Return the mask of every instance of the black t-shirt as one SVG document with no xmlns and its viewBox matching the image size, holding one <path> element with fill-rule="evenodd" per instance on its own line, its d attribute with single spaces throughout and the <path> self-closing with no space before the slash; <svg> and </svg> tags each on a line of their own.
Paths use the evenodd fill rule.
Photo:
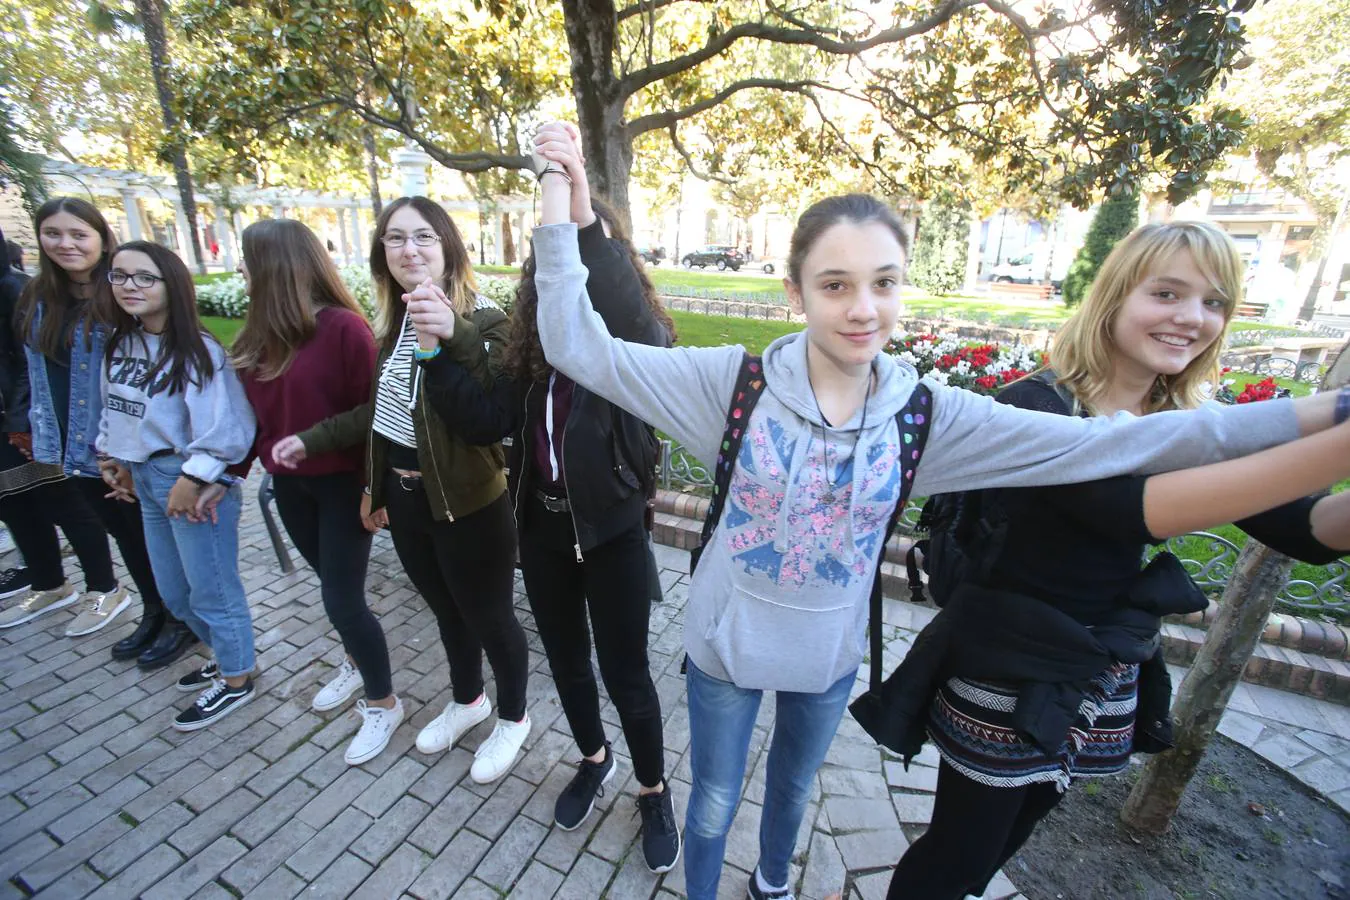
<svg viewBox="0 0 1350 900">
<path fill-rule="evenodd" d="M 1143 501 L 1146 476 L 1122 476 L 1093 482 L 1047 487 L 998 490 L 997 495 L 1009 515 L 1010 525 L 1004 547 L 991 570 L 990 584 L 1043 599 L 1089 625 L 1114 605 L 1140 570 L 1144 546 L 1158 542 L 1145 527 Z M 1311 534 L 1310 509 L 1324 494 L 1304 498 L 1235 523 L 1249 535 L 1297 559 L 1320 564 L 1333 561 L 1342 554 L 1318 542 Z M 1018 407 L 1068 415 L 1069 409 L 1052 386 L 1033 380 L 1023 380 L 1001 391 L 997 400 Z"/>
<path fill-rule="evenodd" d="M 44 356 L 47 375 L 55 415 L 61 435 L 62 447 L 64 448 L 68 429 L 71 386 L 71 355 L 70 342 L 74 340 L 88 340 L 82 329 L 78 327 L 84 302 L 69 296 L 61 306 L 56 308 L 47 303 L 43 315 L 61 315 L 61 332 L 63 336 L 59 351 L 53 356 Z"/>
</svg>

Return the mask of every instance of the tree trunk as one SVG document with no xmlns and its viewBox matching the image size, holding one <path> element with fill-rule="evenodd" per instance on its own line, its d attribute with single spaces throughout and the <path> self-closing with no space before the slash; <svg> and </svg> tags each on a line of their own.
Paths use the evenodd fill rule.
<svg viewBox="0 0 1350 900">
<path fill-rule="evenodd" d="M 382 200 L 379 187 L 378 176 L 378 158 L 376 144 L 373 132 L 369 127 L 363 127 L 362 132 L 362 140 L 367 158 L 367 173 L 374 218 L 378 218 L 382 212 Z"/>
<path fill-rule="evenodd" d="M 570 50 L 572 82 L 588 177 L 592 192 L 608 200 L 615 209 L 625 228 L 631 233 L 628 184 L 633 162 L 632 142 L 623 119 L 626 97 L 622 94 L 613 66 L 615 37 L 618 26 L 616 8 L 611 0 L 563 0 L 564 22 Z"/>
<path fill-rule="evenodd" d="M 501 265 L 513 265 L 516 261 L 516 250 L 512 225 L 509 212 L 501 212 L 501 232 L 502 236 L 501 259 Z"/>
<path fill-rule="evenodd" d="M 173 169 L 176 183 L 187 222 L 193 261 L 199 273 L 206 274 L 198 226 L 197 210 L 191 175 L 186 154 L 186 146 L 174 106 L 174 100 L 169 81 L 170 59 L 160 0 L 134 0 L 149 52 L 152 73 L 166 135 L 166 152 Z"/>
<path fill-rule="evenodd" d="M 1129 827 L 1155 835 L 1166 832 L 1262 633 L 1278 593 L 1288 577 L 1293 562 L 1286 556 L 1250 538 L 1238 559 L 1219 605 L 1219 614 L 1209 628 L 1197 658 L 1180 686 L 1172 711 L 1175 747 L 1150 759 L 1125 802 L 1120 818 Z M 1350 343 L 1346 343 L 1321 384 L 1323 391 L 1350 382 Z"/>
<path fill-rule="evenodd" d="M 1323 286 L 1323 280 L 1330 256 L 1338 234 L 1345 222 L 1350 196 L 1342 198 L 1334 218 L 1322 242 L 1323 246 L 1322 254 L 1314 277 L 1298 314 L 1298 318 L 1304 321 L 1310 321 L 1316 313 L 1316 305 Z"/>
</svg>

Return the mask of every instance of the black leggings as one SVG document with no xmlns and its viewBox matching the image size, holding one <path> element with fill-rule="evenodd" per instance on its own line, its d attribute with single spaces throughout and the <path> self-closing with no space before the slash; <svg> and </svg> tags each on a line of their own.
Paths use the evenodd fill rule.
<svg viewBox="0 0 1350 900">
<path fill-rule="evenodd" d="M 155 581 L 147 550 L 140 506 L 136 503 L 129 503 L 107 498 L 108 486 L 99 478 L 78 476 L 70 479 L 102 522 L 105 529 L 117 542 L 123 560 L 136 587 L 146 611 L 157 611 L 165 609 Z"/>
<path fill-rule="evenodd" d="M 574 529 L 569 513 L 550 513 L 537 498 L 531 498 L 521 533 L 521 564 L 528 597 L 566 717 L 582 754 L 590 757 L 605 746 L 605 730 L 601 719 L 598 689 L 591 661 L 591 630 L 603 682 L 618 712 L 639 783 L 648 788 L 660 785 L 664 775 L 663 732 L 660 702 L 649 672 L 647 645 L 651 601 L 649 584 L 650 552 L 644 529 L 638 524 L 609 541 L 585 552 L 583 562 L 576 561 Z"/>
<path fill-rule="evenodd" d="M 977 783 L 943 761 L 940 766 L 934 811 L 929 829 L 909 847 L 895 869 L 886 900 L 961 900 L 966 894 L 980 895 L 997 872 L 1028 839 L 1037 823 L 1058 804 L 1063 796 L 1055 783 L 1039 783 L 1018 787 L 995 787 Z"/>
<path fill-rule="evenodd" d="M 403 479 L 391 470 L 386 479 L 386 497 L 390 531 L 397 554 L 410 579 L 435 615 L 450 667 L 452 691 L 456 703 L 471 704 L 483 693 L 482 658 L 485 651 L 496 679 L 498 717 L 515 722 L 525 717 L 528 652 L 523 630 L 515 616 L 513 604 L 515 545 L 514 521 L 506 492 L 482 509 L 449 522 L 433 520 L 421 479 Z"/>
<path fill-rule="evenodd" d="M 66 581 L 56 525 L 62 529 L 79 559 L 84 574 L 85 590 L 106 593 L 116 589 L 112 558 L 104 525 L 71 478 L 46 483 L 0 499 L 0 518 L 9 528 L 28 568 L 33 588 L 40 591 L 56 589 Z"/>
<path fill-rule="evenodd" d="M 362 479 L 353 471 L 314 476 L 274 475 L 273 484 L 278 513 L 297 550 L 320 577 L 322 600 L 329 620 L 337 631 L 349 656 L 362 675 L 367 700 L 380 701 L 392 695 L 391 666 L 386 640 L 380 624 L 366 603 L 365 582 L 373 536 L 363 528 L 360 517 Z"/>
</svg>

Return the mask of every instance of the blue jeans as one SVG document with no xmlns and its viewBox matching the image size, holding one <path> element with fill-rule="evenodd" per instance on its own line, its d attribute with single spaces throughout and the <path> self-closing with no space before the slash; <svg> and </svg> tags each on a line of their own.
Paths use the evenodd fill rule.
<svg viewBox="0 0 1350 900">
<path fill-rule="evenodd" d="M 692 791 L 688 803 L 684 836 L 686 889 L 689 900 L 716 900 L 727 838 L 740 799 L 750 742 L 763 691 L 743 689 L 705 674 L 690 659 L 686 669 L 691 738 Z M 855 676 L 849 673 L 821 694 L 776 691 L 776 717 L 767 760 L 765 800 L 761 819 L 759 871 L 774 886 L 785 885 L 800 826 L 812 794 L 814 777 L 825 757 L 845 709 Z"/>
<path fill-rule="evenodd" d="M 238 569 L 238 528 L 242 505 L 242 489 L 237 485 L 229 488 L 217 507 L 218 523 L 193 523 L 182 517 L 171 519 L 166 514 L 169 493 L 181 473 L 183 457 L 168 455 L 130 465 L 139 498 L 147 548 L 157 586 L 167 608 L 210 647 L 223 676 L 248 675 L 256 665 L 252 619 Z"/>
</svg>

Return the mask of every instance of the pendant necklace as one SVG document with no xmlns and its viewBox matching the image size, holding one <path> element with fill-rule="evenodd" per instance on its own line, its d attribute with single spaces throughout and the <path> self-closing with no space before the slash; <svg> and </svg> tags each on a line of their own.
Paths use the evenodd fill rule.
<svg viewBox="0 0 1350 900">
<path fill-rule="evenodd" d="M 825 424 L 821 428 L 822 452 L 826 487 L 821 499 L 826 503 L 833 503 L 836 498 L 836 490 L 842 480 L 842 473 L 837 480 L 833 474 L 834 467 Z M 868 406 L 872 383 L 872 373 L 869 366 L 860 426 L 848 455 L 844 460 L 843 468 L 847 469 L 848 465 L 853 459 L 863 432 L 866 427 Z M 812 394 L 818 414 L 822 423 L 828 422 L 824 415 L 815 392 L 814 386 L 812 386 Z"/>
</svg>

